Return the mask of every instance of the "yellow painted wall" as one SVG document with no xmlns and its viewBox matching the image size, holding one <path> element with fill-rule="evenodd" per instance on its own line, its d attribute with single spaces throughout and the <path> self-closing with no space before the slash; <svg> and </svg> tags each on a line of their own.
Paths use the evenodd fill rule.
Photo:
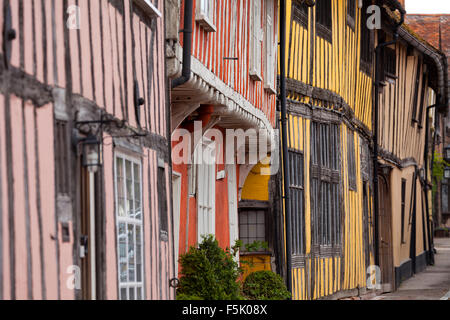
<svg viewBox="0 0 450 320">
<path fill-rule="evenodd" d="M 304 28 L 301 24 L 292 19 L 293 10 L 292 6 L 293 0 L 286 0 L 287 40 L 285 63 L 287 72 L 287 77 L 312 86 L 329 90 L 339 95 L 352 109 L 356 117 L 370 130 L 372 129 L 372 96 L 373 80 L 366 73 L 360 70 L 360 39 L 361 35 L 360 28 L 361 10 L 357 8 L 356 12 L 355 31 L 347 23 L 347 0 L 332 0 L 333 15 L 332 20 L 332 43 L 331 43 L 316 35 L 315 27 L 311 30 L 311 22 L 315 20 L 315 7 L 309 9 L 309 15 L 308 28 Z M 296 97 L 290 96 L 289 98 L 306 103 L 311 103 L 310 97 Z M 310 65 L 311 51 L 312 45 L 313 65 Z M 313 101 L 317 105 L 326 106 L 319 101 Z M 314 42 L 311 41 L 311 31 L 313 35 Z M 310 78 L 310 71 L 312 67 L 312 78 Z"/>
<path fill-rule="evenodd" d="M 306 252 L 308 256 L 305 268 L 292 269 L 293 285 L 293 295 L 295 299 L 316 299 L 330 295 L 342 290 L 347 290 L 366 286 L 366 268 L 365 243 L 363 231 L 363 184 L 361 174 L 360 150 L 360 136 L 355 132 L 353 137 L 355 149 L 356 165 L 357 191 L 351 191 L 348 184 L 347 165 L 347 133 L 348 129 L 345 124 L 341 124 L 340 142 L 341 146 L 341 162 L 342 190 L 344 209 L 341 213 L 344 217 L 342 251 L 342 257 L 324 258 L 315 258 L 311 248 L 311 209 L 310 186 L 310 136 L 311 120 L 289 114 L 289 148 L 303 152 L 305 157 L 305 175 L 304 179 L 305 191 L 305 224 Z M 309 270 L 314 267 L 314 278 Z M 369 198 L 369 209 L 373 201 Z M 342 278 L 341 271 L 341 265 L 344 269 Z M 369 238 L 373 241 L 373 234 Z M 373 255 L 370 260 L 373 262 Z"/>
<path fill-rule="evenodd" d="M 342 255 L 328 258 L 315 257 L 311 244 L 310 156 L 310 136 L 311 120 L 291 114 L 289 118 L 289 148 L 304 152 L 305 172 L 305 216 L 306 260 L 305 267 L 292 269 L 293 297 L 298 300 L 317 299 L 331 295 L 337 292 L 366 286 L 366 249 L 363 230 L 363 185 L 361 176 L 360 153 L 359 149 L 361 137 L 355 131 L 354 140 L 357 174 L 357 192 L 349 190 L 347 174 L 347 125 L 341 124 L 341 139 L 342 201 L 344 206 L 342 232 Z M 346 22 L 347 0 L 332 0 L 333 11 L 332 44 L 315 34 L 315 27 L 310 31 L 311 22 L 315 20 L 315 8 L 310 8 L 308 28 L 292 20 L 292 0 L 287 0 L 287 47 L 285 61 L 288 78 L 316 87 L 329 90 L 339 95 L 350 107 L 354 113 L 355 118 L 365 125 L 369 131 L 372 127 L 372 79 L 365 73 L 360 70 L 360 28 L 361 10 L 357 8 L 355 27 L 355 32 Z M 287 96 L 293 102 L 310 103 L 318 107 L 335 108 L 335 106 L 311 98 L 296 94 Z M 311 45 L 313 54 L 312 77 L 310 79 L 310 69 Z M 369 233 L 369 241 L 373 241 L 373 234 Z M 374 260 L 372 252 L 369 257 L 372 264 Z M 373 200 L 369 197 L 370 207 Z M 311 42 L 311 31 L 314 36 Z"/>
<path fill-rule="evenodd" d="M 243 275 L 243 279 L 244 279 L 249 275 L 252 273 L 260 271 L 272 271 L 271 268 L 271 256 L 269 255 L 260 255 L 254 254 L 256 255 L 245 255 L 241 256 L 240 260 L 241 262 L 241 267 L 244 271 Z"/>
<path fill-rule="evenodd" d="M 245 182 L 242 192 L 241 199 L 244 200 L 248 200 L 269 201 L 269 181 L 272 176 L 265 174 L 270 171 L 270 166 L 267 164 L 259 163 L 251 170 Z M 249 255 L 240 255 L 241 267 L 244 271 L 243 277 L 244 279 L 250 274 L 254 272 L 266 270 L 267 271 L 271 271 L 271 255 L 254 254 Z"/>
<path fill-rule="evenodd" d="M 241 199 L 244 200 L 250 200 L 269 201 L 269 185 L 270 175 L 262 175 L 261 172 L 263 170 L 270 170 L 270 166 L 265 164 L 259 163 L 251 170 L 245 182 L 244 186 L 242 190 Z"/>
<path fill-rule="evenodd" d="M 390 191 L 392 211 L 392 235 L 394 266 L 397 267 L 401 266 L 404 262 L 410 259 L 411 230 L 411 223 L 412 207 L 411 198 L 414 169 L 415 171 L 414 165 L 400 170 L 399 168 L 395 168 L 391 171 L 390 180 L 391 187 Z M 423 194 L 419 180 L 415 182 L 416 184 L 416 253 L 417 257 L 425 251 L 423 240 L 423 199 Z M 402 178 L 406 180 L 405 212 L 404 231 L 404 243 L 402 243 L 401 234 L 401 184 Z"/>
</svg>

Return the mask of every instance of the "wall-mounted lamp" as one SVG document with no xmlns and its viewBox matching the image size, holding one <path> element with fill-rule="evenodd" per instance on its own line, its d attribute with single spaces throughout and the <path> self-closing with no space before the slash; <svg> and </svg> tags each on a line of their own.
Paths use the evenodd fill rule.
<svg viewBox="0 0 450 320">
<path fill-rule="evenodd" d="M 419 176 L 421 180 L 424 180 L 425 178 L 425 172 L 424 168 L 421 168 L 419 171 Z"/>
<path fill-rule="evenodd" d="M 94 134 L 90 134 L 85 138 L 81 138 L 75 133 L 73 137 L 73 144 L 78 149 L 81 144 L 82 152 L 82 165 L 90 171 L 88 172 L 96 173 L 102 165 L 101 156 L 101 143 Z"/>
<path fill-rule="evenodd" d="M 444 170 L 444 178 L 446 179 L 450 179 L 450 167 L 446 167 Z"/>
<path fill-rule="evenodd" d="M 450 145 L 447 145 L 444 149 L 444 157 L 446 161 L 450 161 Z"/>
<path fill-rule="evenodd" d="M 3 51 L 3 55 L 5 66 L 8 70 L 12 54 L 12 50 L 13 42 L 17 37 L 16 29 L 13 29 L 13 18 L 10 4 L 5 4 L 3 10 L 3 48 L 2 46 Z"/>
<path fill-rule="evenodd" d="M 145 103 L 145 99 L 140 96 L 139 84 L 138 83 L 136 79 L 134 82 L 134 94 L 135 112 L 136 120 L 139 126 L 141 126 L 141 105 L 142 107 Z"/>
</svg>

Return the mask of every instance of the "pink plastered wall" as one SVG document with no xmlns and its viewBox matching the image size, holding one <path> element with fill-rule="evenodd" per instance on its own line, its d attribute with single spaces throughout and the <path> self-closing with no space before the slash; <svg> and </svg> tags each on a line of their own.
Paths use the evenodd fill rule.
<svg viewBox="0 0 450 320">
<path fill-rule="evenodd" d="M 164 48 L 164 17 L 157 19 L 156 28 L 150 28 L 150 19 L 141 20 L 142 15 L 131 10 L 131 0 L 125 0 L 123 13 L 107 0 L 87 1 L 67 0 L 67 6 L 80 5 L 81 30 L 69 30 L 66 26 L 64 1 L 34 0 L 34 7 L 24 0 L 22 12 L 18 0 L 10 0 L 12 19 L 17 38 L 12 43 L 11 67 L 33 79 L 46 95 L 55 88 L 69 89 L 73 96 L 103 110 L 116 118 L 127 120 L 127 125 L 137 129 L 138 125 L 134 109 L 133 91 L 135 78 L 146 104 L 142 107 L 141 128 L 161 138 L 166 137 L 166 100 Z M 62 241 L 62 227 L 56 207 L 55 166 L 55 105 L 51 100 L 39 106 L 22 92 L 13 92 L 7 97 L 11 116 L 5 118 L 5 96 L 0 95 L 0 166 L 2 237 L 0 242 L 3 252 L 2 266 L 3 298 L 34 299 L 74 299 L 77 293 L 67 284 L 71 276 L 70 267 L 78 263 L 74 248 L 79 235 L 75 234 L 78 199 L 73 195 L 75 209 L 69 222 L 69 238 L 67 242 Z M 173 276 L 173 244 L 159 239 L 159 214 L 157 182 L 157 151 L 144 148 L 143 158 L 145 218 L 145 277 L 146 299 L 174 299 L 173 289 L 169 289 L 169 281 Z M 106 267 L 105 298 L 117 299 L 118 288 L 114 182 L 114 144 L 104 145 L 103 152 L 103 174 L 105 197 L 105 247 Z M 166 189 L 169 212 L 171 208 L 169 167 L 166 167 Z M 6 145 L 10 138 L 12 163 L 8 163 Z M 9 204 L 7 189 L 13 190 L 14 200 Z M 12 172 L 14 183 L 8 186 L 8 169 Z M 14 230 L 10 229 L 11 221 L 9 212 L 14 212 Z M 13 128 L 10 136 L 6 136 L 6 122 Z M 159 0 L 159 10 L 164 13 L 163 2 Z M 3 10 L 0 10 L 0 23 L 4 21 Z M 10 252 L 12 238 L 15 252 Z M 0 32 L 0 41 L 3 45 L 3 36 Z M 81 108 L 73 102 L 72 108 Z M 9 269 L 14 260 L 14 270 Z M 5 0 L 0 0 L 1 8 Z M 44 84 L 49 86 L 42 90 Z"/>
</svg>

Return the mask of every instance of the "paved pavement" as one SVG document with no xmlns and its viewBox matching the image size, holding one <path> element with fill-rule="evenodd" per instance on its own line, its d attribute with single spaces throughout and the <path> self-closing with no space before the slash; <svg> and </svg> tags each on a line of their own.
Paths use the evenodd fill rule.
<svg viewBox="0 0 450 320">
<path fill-rule="evenodd" d="M 375 297 L 371 300 L 450 300 L 450 238 L 435 238 L 435 246 L 437 253 L 435 256 L 435 266 L 428 266 L 426 270 L 403 282 L 398 290 L 395 292 Z"/>
</svg>

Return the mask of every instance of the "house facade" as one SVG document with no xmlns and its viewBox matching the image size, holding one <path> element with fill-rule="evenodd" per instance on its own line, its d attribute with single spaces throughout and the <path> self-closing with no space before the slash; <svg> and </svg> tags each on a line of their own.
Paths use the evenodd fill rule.
<svg viewBox="0 0 450 320">
<path fill-rule="evenodd" d="M 286 73 L 288 125 L 288 155 L 282 155 L 289 160 L 289 172 L 290 182 L 288 198 L 290 203 L 290 228 L 291 252 L 285 259 L 291 259 L 292 270 L 287 270 L 287 277 L 292 277 L 293 298 L 301 300 L 318 299 L 366 287 L 366 270 L 373 262 L 373 237 L 370 231 L 372 206 L 372 175 L 369 148 L 372 137 L 372 97 L 373 79 L 371 51 L 374 45 L 372 33 L 366 28 L 364 14 L 355 1 L 319 1 L 311 7 L 300 1 L 286 1 L 286 20 L 287 30 L 286 57 L 280 57 L 286 65 Z"/>
<path fill-rule="evenodd" d="M 168 76 L 172 79 L 171 100 L 171 120 L 173 172 L 173 197 L 176 257 L 186 253 L 190 247 L 202 241 L 203 236 L 213 234 L 223 248 L 233 246 L 239 238 L 246 244 L 265 239 L 270 220 L 268 191 L 270 171 L 260 174 L 261 161 L 267 161 L 276 142 L 276 78 L 277 62 L 278 1 L 235 0 L 227 1 L 215 1 L 185 0 L 181 1 L 169 1 L 168 10 L 173 13 L 173 21 L 179 21 L 166 29 Z M 259 141 L 268 149 L 263 156 L 250 151 Z M 257 189 L 249 193 L 245 191 L 246 181 L 259 180 Z"/>
<path fill-rule="evenodd" d="M 3 32 L 1 36 L 0 169 L 0 299 L 174 299 L 175 293 L 168 284 L 174 276 L 174 264 L 171 215 L 170 178 L 168 89 L 165 75 L 164 2 L 141 0 L 57 1 L 38 0 L 31 3 L 15 0 L 2 0 L 0 19 Z"/>
<path fill-rule="evenodd" d="M 383 282 L 386 286 L 385 290 L 395 290 L 401 282 L 415 274 L 424 270 L 426 266 L 434 263 L 433 229 L 434 225 L 432 210 L 434 203 L 431 190 L 434 183 L 431 172 L 434 153 L 432 128 L 434 124 L 433 118 L 439 122 L 448 115 L 448 78 L 447 59 L 444 53 L 417 35 L 408 24 L 408 20 L 405 16 L 407 22 L 398 29 L 398 41 L 384 48 L 384 61 L 389 60 L 394 61 L 391 69 L 389 62 L 381 69 L 378 118 L 380 124 L 378 132 L 379 150 L 379 169 L 378 173 L 379 187 L 379 245 L 380 265 L 383 275 Z M 385 32 L 378 31 L 379 42 L 393 40 L 393 35 L 386 28 Z M 390 15 L 383 20 L 388 24 L 398 22 L 398 18 Z"/>
<path fill-rule="evenodd" d="M 432 262 L 431 205 L 430 182 L 424 173 L 430 158 L 430 149 L 425 144 L 426 135 L 425 116 L 434 103 L 439 113 L 448 108 L 447 70 L 443 68 L 446 59 L 438 50 L 420 40 L 409 28 L 403 25 L 404 9 L 398 1 L 317 1 L 309 6 L 306 1 L 286 1 L 286 57 L 279 57 L 286 67 L 287 107 L 288 121 L 286 142 L 288 153 L 282 156 L 289 166 L 283 176 L 289 175 L 289 191 L 283 184 L 283 178 L 277 178 L 278 189 L 288 202 L 280 206 L 286 236 L 281 242 L 290 241 L 290 253 L 285 246 L 280 252 L 285 263 L 286 277 L 291 277 L 293 298 L 300 300 L 357 296 L 372 288 L 384 292 L 394 291 L 400 282 Z M 378 13 L 380 25 L 372 18 Z"/>
<path fill-rule="evenodd" d="M 407 14 L 406 21 L 409 27 L 419 36 L 430 44 L 444 53 L 448 59 L 450 55 L 450 34 L 449 23 L 450 15 L 446 14 L 430 14 L 426 15 L 416 14 Z M 447 177 L 439 181 L 432 181 L 436 185 L 433 200 L 433 219 L 436 229 L 436 236 L 440 233 L 440 228 L 450 226 L 450 212 L 448 192 L 449 192 L 449 182 Z M 429 145 L 433 147 L 437 157 L 447 158 L 447 161 L 450 160 L 445 154 L 445 148 L 450 147 L 450 120 L 448 115 L 436 113 L 432 111 L 433 121 L 429 124 L 434 130 L 435 134 L 429 135 Z M 446 70 L 450 70 L 448 66 Z"/>
<path fill-rule="evenodd" d="M 254 271 L 270 270 L 285 277 L 294 300 L 334 299 L 361 295 L 375 289 L 377 293 L 394 291 L 400 283 L 434 262 L 433 229 L 449 223 L 448 178 L 441 181 L 433 198 L 433 154 L 448 145 L 448 68 L 441 24 L 441 39 L 423 39 L 415 28 L 415 18 L 404 20 L 403 1 L 391 0 L 101 0 L 89 1 L 67 0 L 0 0 L 0 277 L 0 299 L 119 300 L 174 300 L 181 271 L 178 258 L 211 234 L 223 249 L 242 243 L 238 258 L 246 276 Z"/>
</svg>

